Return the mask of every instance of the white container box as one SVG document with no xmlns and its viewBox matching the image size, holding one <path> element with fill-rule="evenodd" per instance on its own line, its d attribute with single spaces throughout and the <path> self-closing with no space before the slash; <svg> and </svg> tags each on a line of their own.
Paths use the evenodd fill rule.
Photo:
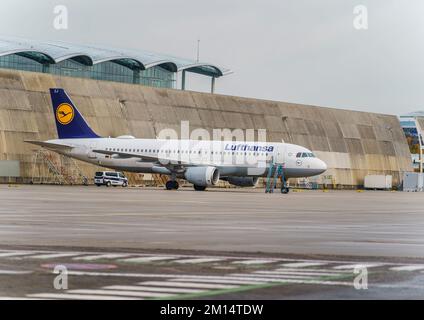
<svg viewBox="0 0 424 320">
<path fill-rule="evenodd" d="M 378 189 L 387 190 L 392 189 L 392 176 L 390 175 L 367 175 L 364 180 L 364 188 L 369 189 Z"/>
<path fill-rule="evenodd" d="M 410 192 L 420 192 L 424 191 L 424 174 L 417 173 L 413 172 L 406 172 L 405 174 L 404 172 L 403 183 L 403 191 Z"/>
</svg>

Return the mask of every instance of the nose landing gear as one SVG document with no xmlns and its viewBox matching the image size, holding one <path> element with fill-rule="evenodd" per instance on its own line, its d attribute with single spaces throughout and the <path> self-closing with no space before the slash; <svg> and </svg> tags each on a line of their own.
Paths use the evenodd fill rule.
<svg viewBox="0 0 424 320">
<path fill-rule="evenodd" d="M 284 185 L 281 189 L 281 193 L 284 194 L 288 194 L 290 189 L 288 187 L 284 187 Z"/>
<path fill-rule="evenodd" d="M 166 182 L 166 190 L 178 190 L 179 186 L 179 183 L 175 180 L 170 180 Z"/>
</svg>

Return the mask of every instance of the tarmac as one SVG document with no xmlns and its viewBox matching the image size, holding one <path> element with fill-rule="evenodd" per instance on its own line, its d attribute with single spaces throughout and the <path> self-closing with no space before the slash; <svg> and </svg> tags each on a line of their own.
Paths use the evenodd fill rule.
<svg viewBox="0 0 424 320">
<path fill-rule="evenodd" d="M 286 299 L 395 298 L 418 299 L 424 297 L 424 226 L 423 193 L 414 193 L 367 191 L 299 191 L 283 195 L 279 193 L 265 194 L 261 189 L 210 189 L 204 193 L 185 188 L 176 191 L 148 188 L 112 188 L 88 186 L 13 186 L 1 185 L 0 190 L 0 298 L 47 299 L 93 299 L 98 298 L 173 299 L 232 298 L 241 299 Z M 54 267 L 63 264 L 70 275 L 70 287 L 63 292 L 53 287 Z M 357 290 L 354 285 L 355 269 L 368 271 L 368 289 Z"/>
</svg>

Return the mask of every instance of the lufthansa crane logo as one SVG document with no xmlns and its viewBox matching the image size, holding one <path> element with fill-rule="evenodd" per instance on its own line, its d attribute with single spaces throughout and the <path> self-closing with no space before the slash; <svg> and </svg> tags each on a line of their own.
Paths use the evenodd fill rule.
<svg viewBox="0 0 424 320">
<path fill-rule="evenodd" d="M 73 121 L 74 115 L 74 109 L 70 104 L 64 103 L 60 105 L 59 106 L 56 111 L 56 118 L 59 123 L 63 125 L 66 125 Z"/>
</svg>

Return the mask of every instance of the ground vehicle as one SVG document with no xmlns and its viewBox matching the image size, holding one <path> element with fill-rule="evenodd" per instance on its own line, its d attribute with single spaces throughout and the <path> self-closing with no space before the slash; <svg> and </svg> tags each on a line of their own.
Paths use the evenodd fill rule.
<svg viewBox="0 0 424 320">
<path fill-rule="evenodd" d="M 116 187 L 117 186 L 127 187 L 128 185 L 128 180 L 123 173 L 119 172 L 115 172 L 104 171 L 100 172 L 96 172 L 95 176 L 94 181 L 97 186 L 106 185 L 107 187 L 112 186 Z"/>
</svg>

